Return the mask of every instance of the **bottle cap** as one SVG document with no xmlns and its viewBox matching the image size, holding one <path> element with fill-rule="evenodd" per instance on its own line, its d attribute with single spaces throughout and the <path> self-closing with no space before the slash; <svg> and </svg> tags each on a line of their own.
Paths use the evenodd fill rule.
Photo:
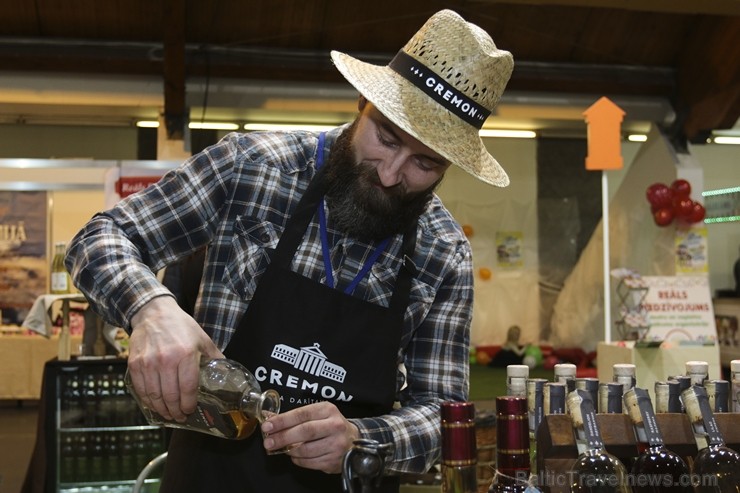
<svg viewBox="0 0 740 493">
<path fill-rule="evenodd" d="M 731 370 L 732 373 L 740 372 L 740 360 L 736 359 L 737 360 L 732 360 L 730 364 Z"/>
<path fill-rule="evenodd" d="M 613 364 L 613 376 L 634 376 L 636 372 L 636 365 L 632 364 L 627 364 L 621 363 L 623 364 Z"/>
<path fill-rule="evenodd" d="M 689 361 L 685 363 L 686 373 L 687 375 L 696 374 L 708 374 L 709 366 L 707 362 L 703 361 Z"/>
<path fill-rule="evenodd" d="M 562 363 L 554 365 L 554 371 L 555 375 L 568 377 L 569 376 L 575 378 L 576 374 L 577 368 L 575 364 L 567 363 Z"/>
<path fill-rule="evenodd" d="M 523 378 L 528 378 L 529 374 L 529 367 L 526 365 L 508 365 L 506 369 L 508 377 Z"/>
<path fill-rule="evenodd" d="M 443 422 L 475 421 L 475 408 L 473 402 L 443 402 L 441 405 L 441 418 Z"/>
</svg>

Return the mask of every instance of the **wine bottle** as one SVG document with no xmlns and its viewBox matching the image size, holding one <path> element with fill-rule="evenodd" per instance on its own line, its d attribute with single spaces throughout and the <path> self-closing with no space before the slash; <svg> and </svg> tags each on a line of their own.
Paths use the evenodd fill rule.
<svg viewBox="0 0 740 493">
<path fill-rule="evenodd" d="M 57 242 L 54 246 L 54 254 L 51 267 L 51 275 L 50 292 L 53 294 L 69 294 L 71 291 L 71 278 L 64 264 L 64 259 L 66 251 L 66 243 L 62 242 Z"/>
<path fill-rule="evenodd" d="M 259 423 L 280 411 L 280 395 L 274 390 L 270 389 L 262 392 L 258 382 L 252 373 L 236 361 L 225 359 L 202 360 L 200 368 L 196 411 L 186 417 L 184 423 L 165 418 L 143 404 L 132 385 L 130 373 L 126 372 L 125 379 L 128 390 L 134 398 L 149 424 L 191 430 L 231 439 L 242 439 L 251 435 Z"/>
<path fill-rule="evenodd" d="M 566 384 L 568 394 L 575 389 L 575 381 L 577 373 L 577 368 L 575 364 L 569 363 L 562 363 L 554 365 L 554 382 L 562 382 Z"/>
<path fill-rule="evenodd" d="M 678 375 L 670 378 L 678 383 L 679 387 L 679 399 L 681 406 L 681 413 L 685 413 L 685 406 L 683 400 L 683 392 L 691 387 L 691 377 L 686 375 Z"/>
<path fill-rule="evenodd" d="M 528 410 L 530 445 L 530 463 L 532 474 L 537 474 L 536 464 L 537 448 L 537 442 L 536 437 L 537 431 L 544 417 L 545 412 L 544 403 L 544 387 L 547 382 L 547 379 L 537 378 L 532 378 L 527 381 L 527 394 Z"/>
<path fill-rule="evenodd" d="M 590 394 L 592 402 L 595 403 L 599 402 L 599 387 L 600 383 L 598 378 L 588 377 L 582 377 L 580 378 L 576 378 L 575 383 L 575 388 L 585 390 Z"/>
<path fill-rule="evenodd" d="M 633 424 L 636 436 L 639 455 L 633 463 L 630 477 L 634 493 L 691 493 L 690 470 L 681 457 L 666 448 L 653 409 L 651 400 L 647 390 L 635 386 L 624 395 L 624 405 Z"/>
<path fill-rule="evenodd" d="M 570 484 L 572 493 L 586 492 L 591 493 L 632 493 L 628 481 L 628 474 L 624 465 L 615 457 L 606 451 L 596 419 L 596 415 L 593 403 L 588 392 L 578 389 L 568 394 L 567 404 L 573 427 L 579 454 L 569 473 Z"/>
<path fill-rule="evenodd" d="M 598 412 L 604 414 L 619 414 L 623 412 L 622 397 L 623 399 L 623 384 L 618 382 L 605 382 L 600 384 L 599 389 L 599 399 Z"/>
<path fill-rule="evenodd" d="M 544 386 L 544 396 L 543 394 L 544 411 L 546 415 L 557 414 L 566 414 L 566 407 L 565 400 L 567 392 L 566 383 L 560 382 L 547 382 Z"/>
<path fill-rule="evenodd" d="M 708 399 L 711 408 L 713 412 L 729 412 L 729 405 L 730 383 L 725 380 L 710 380 L 705 382 L 705 387 L 707 391 Z"/>
<path fill-rule="evenodd" d="M 686 375 L 691 379 L 691 385 L 703 385 L 708 380 L 709 366 L 706 361 L 687 361 L 685 364 L 686 371 Z"/>
<path fill-rule="evenodd" d="M 656 393 L 655 410 L 656 413 L 682 413 L 682 406 L 680 398 L 680 385 L 678 381 L 674 380 L 669 380 L 664 382 L 660 381 L 655 383 L 655 395 Z"/>
<path fill-rule="evenodd" d="M 488 492 L 493 493 L 523 493 L 527 491 L 536 491 L 530 484 L 529 428 L 528 423 L 527 399 L 523 397 L 511 396 L 496 397 L 496 433 L 497 437 L 496 456 L 496 465 L 497 471 Z"/>
<path fill-rule="evenodd" d="M 621 383 L 623 387 L 622 395 L 623 395 L 636 385 L 636 365 L 623 363 L 613 365 L 613 382 Z"/>
<path fill-rule="evenodd" d="M 507 395 L 513 396 L 526 397 L 527 393 L 527 381 L 529 374 L 529 367 L 526 365 L 508 365 L 506 370 L 507 372 Z"/>
<path fill-rule="evenodd" d="M 696 493 L 740 493 L 740 454 L 726 446 L 722 435 L 718 427 L 713 413 L 709 405 L 706 388 L 696 385 L 682 392 L 683 401 L 696 438 L 698 451 L 693 463 L 693 479 L 696 483 L 695 488 Z"/>
<path fill-rule="evenodd" d="M 477 493 L 477 452 L 475 426 L 475 411 L 474 404 L 470 402 L 443 402 L 440 409 L 441 419 L 442 447 L 441 469 L 442 477 L 442 493 Z"/>
<path fill-rule="evenodd" d="M 740 360 L 731 360 L 731 403 L 733 412 L 740 412 Z"/>
</svg>

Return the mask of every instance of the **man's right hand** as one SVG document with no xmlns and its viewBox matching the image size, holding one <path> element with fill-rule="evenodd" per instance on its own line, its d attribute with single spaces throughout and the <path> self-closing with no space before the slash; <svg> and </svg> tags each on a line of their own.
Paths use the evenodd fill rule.
<svg viewBox="0 0 740 493">
<path fill-rule="evenodd" d="M 186 416 L 195 411 L 200 357 L 222 359 L 223 355 L 195 320 L 181 309 L 174 298 L 167 296 L 161 296 L 151 300 L 140 309 L 131 320 L 132 333 L 129 342 L 128 366 L 133 385 L 143 404 L 167 419 L 184 421 Z"/>
</svg>

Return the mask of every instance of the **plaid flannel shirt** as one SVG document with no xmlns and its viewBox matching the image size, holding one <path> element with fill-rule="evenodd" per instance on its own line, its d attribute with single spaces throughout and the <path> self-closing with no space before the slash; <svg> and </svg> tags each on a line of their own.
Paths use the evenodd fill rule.
<svg viewBox="0 0 740 493">
<path fill-rule="evenodd" d="M 157 296 L 172 295 L 156 278 L 155 272 L 208 244 L 207 260 L 194 317 L 223 351 L 246 308 L 289 216 L 315 173 L 318 136 L 309 132 L 275 133 L 228 134 L 218 143 L 193 156 L 152 186 L 119 202 L 115 207 L 92 218 L 70 243 L 65 263 L 77 287 L 86 295 L 94 308 L 112 324 L 129 329 L 131 317 L 146 303 Z M 413 282 L 398 354 L 398 406 L 388 415 L 353 420 L 364 437 L 395 444 L 395 453 L 387 468 L 392 472 L 425 472 L 438 461 L 440 452 L 439 402 L 467 400 L 469 383 L 468 350 L 473 294 L 471 247 L 458 225 L 436 195 L 418 222 L 416 249 L 413 258 L 417 271 Z M 400 264 L 401 235 L 396 235 L 352 295 L 388 307 Z M 374 248 L 330 229 L 331 259 L 336 288 L 341 290 L 352 280 Z M 293 260 L 292 270 L 319 283 L 326 283 L 318 223 L 315 216 Z M 339 127 L 326 134 L 325 156 L 339 133 L 346 127 Z"/>
</svg>

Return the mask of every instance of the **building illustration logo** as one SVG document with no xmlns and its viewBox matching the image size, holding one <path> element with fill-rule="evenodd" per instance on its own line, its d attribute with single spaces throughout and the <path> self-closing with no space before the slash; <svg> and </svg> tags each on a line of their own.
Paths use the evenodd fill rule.
<svg viewBox="0 0 740 493">
<path fill-rule="evenodd" d="M 314 343 L 313 346 L 302 347 L 298 349 L 282 344 L 275 345 L 271 353 L 271 357 L 288 364 L 299 370 L 312 375 L 326 378 L 342 384 L 346 376 L 346 370 L 342 367 L 328 361 L 326 356 L 319 348 L 319 343 Z"/>
</svg>

